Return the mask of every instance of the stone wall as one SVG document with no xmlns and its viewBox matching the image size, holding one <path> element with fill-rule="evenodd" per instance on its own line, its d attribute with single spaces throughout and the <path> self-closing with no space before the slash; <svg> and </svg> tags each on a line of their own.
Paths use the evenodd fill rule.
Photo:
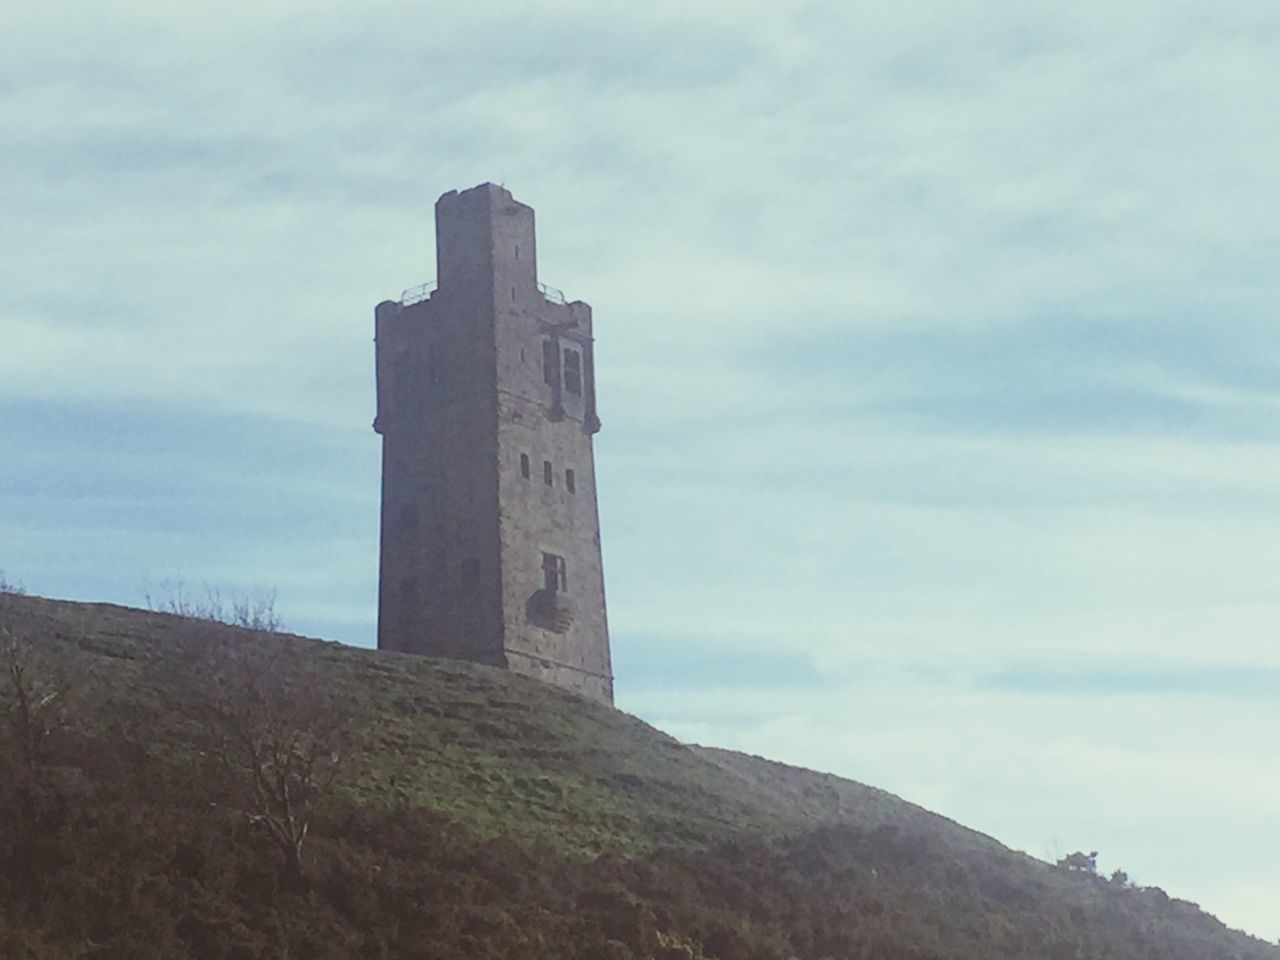
<svg viewBox="0 0 1280 960">
<path fill-rule="evenodd" d="M 499 664 L 606 702 L 613 702 L 592 444 L 597 429 L 590 307 L 548 298 L 538 286 L 533 211 L 501 188 L 488 184 L 460 193 L 446 193 L 437 204 L 437 265 L 440 285 L 427 301 L 406 306 L 388 300 L 377 309 L 378 430 L 384 437 L 379 647 L 410 652 L 461 657 Z"/>
</svg>

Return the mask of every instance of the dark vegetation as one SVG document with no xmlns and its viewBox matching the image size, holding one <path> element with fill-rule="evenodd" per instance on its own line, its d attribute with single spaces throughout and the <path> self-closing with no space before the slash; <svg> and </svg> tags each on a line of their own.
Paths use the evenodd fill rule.
<svg viewBox="0 0 1280 960">
<path fill-rule="evenodd" d="M 728 752 L 687 748 L 634 719 L 518 677 L 479 667 L 383 654 L 164 614 L 49 601 L 0 593 L 5 672 L 0 687 L 0 948 L 2 958 L 209 958 L 637 958 L 747 960 L 786 958 L 1279 958 L 1280 952 L 1163 893 L 1041 863 L 873 788 Z"/>
</svg>

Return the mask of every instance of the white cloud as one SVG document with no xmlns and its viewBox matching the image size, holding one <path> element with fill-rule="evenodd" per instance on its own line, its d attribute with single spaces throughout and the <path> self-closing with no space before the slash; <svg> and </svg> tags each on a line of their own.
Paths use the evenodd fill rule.
<svg viewBox="0 0 1280 960">
<path fill-rule="evenodd" d="M 378 443 L 372 433 L 372 306 L 433 274 L 430 204 L 441 191 L 493 178 L 538 209 L 540 276 L 596 307 L 604 430 L 598 445 L 609 590 L 624 704 L 678 733 L 854 775 L 939 808 L 1039 854 L 1053 832 L 1112 851 L 1131 872 L 1274 937 L 1272 866 L 1240 838 L 1261 824 L 1278 714 L 1260 686 L 1278 665 L 1274 648 L 1280 349 L 1273 334 L 1280 136 L 1272 59 L 1280 18 L 1273 6 L 1084 2 L 1054 10 L 1022 4 L 600 4 L 286 3 L 165 8 L 132 0 L 110 6 L 63 2 L 0 10 L 0 197 L 5 205 L 0 323 L 0 445 L 0 565 L 38 591 L 137 602 L 145 576 L 276 586 L 289 624 L 359 642 L 372 637 Z"/>
</svg>

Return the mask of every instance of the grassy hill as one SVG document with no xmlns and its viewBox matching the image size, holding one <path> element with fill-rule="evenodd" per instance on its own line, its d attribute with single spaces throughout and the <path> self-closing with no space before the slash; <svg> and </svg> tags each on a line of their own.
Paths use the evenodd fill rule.
<svg viewBox="0 0 1280 960">
<path fill-rule="evenodd" d="M 870 786 L 724 751 L 686 746 L 634 718 L 518 676 L 473 665 L 381 653 L 129 609 L 3 595 L 0 622 L 24 643 L 27 673 L 58 693 L 35 761 L 6 724 L 0 744 L 0 958 L 340 958 L 461 957 L 769 960 L 848 957 L 1227 958 L 1280 960 L 1280 950 L 1227 929 L 1192 904 L 1044 864 Z M 291 730 L 291 747 L 319 763 L 300 877 L 291 873 L 265 822 L 244 804 L 244 771 L 221 750 L 252 722 Z M 12 684 L 0 684 L 0 707 L 11 721 L 17 706 Z M 315 730 L 340 728 L 342 749 L 332 751 Z M 251 670 L 222 673 L 218 664 L 237 657 Z M 283 699 L 320 708 L 290 715 Z"/>
</svg>

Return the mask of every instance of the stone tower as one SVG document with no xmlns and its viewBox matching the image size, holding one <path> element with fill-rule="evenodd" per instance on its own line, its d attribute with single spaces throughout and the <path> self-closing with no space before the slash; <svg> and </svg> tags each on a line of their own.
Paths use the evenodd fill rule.
<svg viewBox="0 0 1280 960">
<path fill-rule="evenodd" d="M 382 649 L 466 659 L 507 668 L 612 704 L 612 675 L 607 631 L 592 440 L 600 425 L 596 412 L 591 308 L 537 282 L 534 212 L 501 187 L 487 183 L 461 192 L 449 191 L 436 202 L 437 281 L 376 307 L 377 414 L 373 427 L 383 438 L 378 646 Z"/>
</svg>

